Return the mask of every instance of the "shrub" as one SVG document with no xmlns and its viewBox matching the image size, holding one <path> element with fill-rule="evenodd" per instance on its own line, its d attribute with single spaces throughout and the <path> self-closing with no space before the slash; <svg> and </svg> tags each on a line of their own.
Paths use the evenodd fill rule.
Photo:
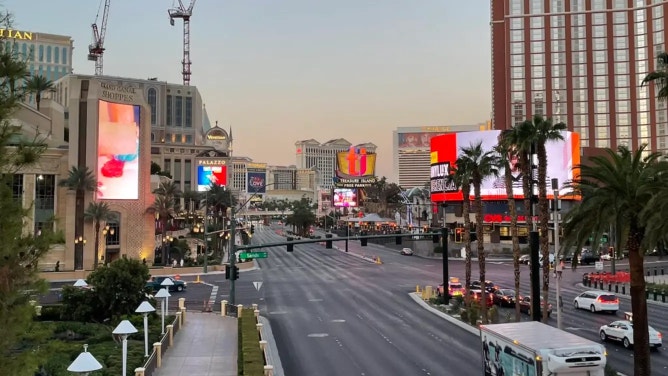
<svg viewBox="0 0 668 376">
<path fill-rule="evenodd" d="M 498 309 L 496 306 L 492 306 L 491 308 L 487 310 L 487 315 L 488 321 L 494 324 L 499 323 L 500 318 Z"/>
<path fill-rule="evenodd" d="M 469 322 L 468 313 L 468 309 L 461 309 L 460 316 L 461 320 L 465 322 Z"/>
<path fill-rule="evenodd" d="M 471 304 L 472 305 L 468 308 L 469 314 L 469 322 L 472 326 L 476 326 L 478 318 L 479 318 L 480 314 L 480 309 L 479 305 L 475 302 Z"/>
<path fill-rule="evenodd" d="M 56 321 L 60 320 L 62 315 L 63 309 L 63 305 L 59 304 L 57 305 L 50 305 L 42 306 L 41 313 L 37 318 L 40 321 Z"/>
<path fill-rule="evenodd" d="M 243 309 L 242 316 L 238 319 L 239 331 L 239 348 L 238 355 L 240 365 L 239 370 L 239 375 L 254 376 L 262 376 L 264 373 L 264 355 L 258 344 L 259 338 L 258 332 L 256 326 L 257 322 L 252 309 Z"/>
</svg>

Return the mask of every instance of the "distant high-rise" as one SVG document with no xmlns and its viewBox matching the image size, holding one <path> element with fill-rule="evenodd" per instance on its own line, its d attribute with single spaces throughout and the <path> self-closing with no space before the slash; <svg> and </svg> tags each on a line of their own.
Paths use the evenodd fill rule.
<svg viewBox="0 0 668 376">
<path fill-rule="evenodd" d="M 541 114 L 567 124 L 570 130 L 580 133 L 582 148 L 623 146 L 635 147 L 646 142 L 653 151 L 666 151 L 668 120 L 665 103 L 656 101 L 656 86 L 641 87 L 641 82 L 647 73 L 659 69 L 656 57 L 658 53 L 664 52 L 666 39 L 665 16 L 668 12 L 668 1 L 661 0 L 491 0 L 491 17 L 493 108 L 493 126 L 497 129 L 507 129 L 537 114 Z"/>
<path fill-rule="evenodd" d="M 322 144 L 313 139 L 299 141 L 295 143 L 296 149 L 296 167 L 299 169 L 314 169 L 316 172 L 316 186 L 325 189 L 330 189 L 334 187 L 333 177 L 336 177 L 336 157 L 338 152 L 347 151 L 353 145 L 346 140 L 341 138 L 330 140 Z M 369 143 L 365 143 L 357 146 L 364 147 L 370 153 L 376 152 L 376 145 Z"/>
</svg>

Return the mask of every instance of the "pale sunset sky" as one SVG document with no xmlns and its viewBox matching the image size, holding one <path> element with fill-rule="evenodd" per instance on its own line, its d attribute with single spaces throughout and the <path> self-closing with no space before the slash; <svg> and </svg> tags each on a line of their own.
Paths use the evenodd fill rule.
<svg viewBox="0 0 668 376">
<path fill-rule="evenodd" d="M 335 138 L 344 138 L 353 143 L 372 142 L 378 146 L 378 175 L 392 178 L 392 131 L 401 126 L 438 126 L 482 123 L 491 117 L 489 0 L 341 0 L 335 1 L 299 0 L 198 0 L 191 19 L 192 85 L 196 86 L 202 95 L 211 121 L 233 129 L 235 155 L 252 157 L 255 161 L 282 165 L 295 164 L 295 141 L 312 138 L 322 142 Z M 173 4 L 173 0 L 112 0 L 105 43 L 104 72 L 108 75 L 143 79 L 153 77 L 173 83 L 181 83 L 182 20 L 170 27 L 167 11 Z M 72 36 L 75 47 L 73 65 L 75 73 L 94 74 L 94 63 L 87 60 L 88 45 L 92 40 L 91 26 L 100 7 L 100 0 L 0 0 L 0 4 L 15 15 L 15 29 Z"/>
</svg>

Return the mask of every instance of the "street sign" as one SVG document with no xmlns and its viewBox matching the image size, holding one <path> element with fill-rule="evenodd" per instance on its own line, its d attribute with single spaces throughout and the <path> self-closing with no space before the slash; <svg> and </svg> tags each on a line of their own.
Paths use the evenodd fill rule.
<svg viewBox="0 0 668 376">
<path fill-rule="evenodd" d="M 595 264 L 595 270 L 600 271 L 604 270 L 603 269 L 603 262 L 601 261 L 596 261 Z"/>
<path fill-rule="evenodd" d="M 239 259 L 243 260 L 247 259 L 266 258 L 268 257 L 268 252 L 243 252 L 239 254 Z"/>
<path fill-rule="evenodd" d="M 262 286 L 263 282 L 259 281 L 255 281 L 254 283 L 253 281 L 253 284 L 257 291 L 259 291 L 259 290 Z"/>
</svg>

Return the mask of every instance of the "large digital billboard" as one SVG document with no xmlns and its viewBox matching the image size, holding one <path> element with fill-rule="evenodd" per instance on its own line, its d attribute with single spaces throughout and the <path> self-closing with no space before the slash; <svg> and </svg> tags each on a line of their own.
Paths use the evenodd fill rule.
<svg viewBox="0 0 668 376">
<path fill-rule="evenodd" d="M 333 203 L 334 207 L 354 207 L 358 206 L 357 199 L 357 189 L 341 188 L 335 188 L 333 196 Z"/>
<path fill-rule="evenodd" d="M 349 150 L 337 153 L 337 168 L 335 180 L 335 186 L 342 188 L 355 188 L 368 186 L 372 184 L 376 181 L 375 172 L 376 154 L 368 151 L 365 147 L 351 146 Z"/>
<path fill-rule="evenodd" d="M 451 184 L 447 183 L 446 175 L 451 173 L 457 159 L 461 154 L 462 149 L 482 142 L 483 152 L 492 151 L 497 146 L 501 131 L 497 130 L 489 131 L 475 131 L 443 134 L 432 138 L 431 143 L 431 198 L 433 202 L 450 201 L 459 201 L 463 199 L 462 193 Z M 573 180 L 575 174 L 574 167 L 580 164 L 580 145 L 579 134 L 565 131 L 561 133 L 565 140 L 551 141 L 546 144 L 548 160 L 546 181 L 542 183 L 548 187 L 548 197 L 552 197 L 551 179 L 557 178 L 560 186 L 560 195 L 571 193 L 563 186 L 568 182 Z M 489 177 L 482 181 L 481 194 L 483 200 L 507 200 L 504 176 L 504 170 L 500 169 L 498 177 Z M 522 175 L 519 168 L 513 168 L 513 193 L 516 199 L 522 199 L 524 195 L 522 184 Z M 473 199 L 473 187 L 471 187 L 471 198 Z"/>
<path fill-rule="evenodd" d="M 97 173 L 98 195 L 99 199 L 114 200 L 136 200 L 139 196 L 139 141 L 140 107 L 135 105 L 115 103 L 99 100 L 98 105 Z"/>
<path fill-rule="evenodd" d="M 255 171 L 247 171 L 247 192 L 253 194 L 260 194 L 266 192 L 266 172 L 262 171 L 263 172 Z"/>
<path fill-rule="evenodd" d="M 227 185 L 227 165 L 201 165 L 201 164 L 197 166 L 197 191 L 200 192 L 208 191 L 210 187 L 214 183 L 218 185 L 225 186 Z"/>
</svg>

